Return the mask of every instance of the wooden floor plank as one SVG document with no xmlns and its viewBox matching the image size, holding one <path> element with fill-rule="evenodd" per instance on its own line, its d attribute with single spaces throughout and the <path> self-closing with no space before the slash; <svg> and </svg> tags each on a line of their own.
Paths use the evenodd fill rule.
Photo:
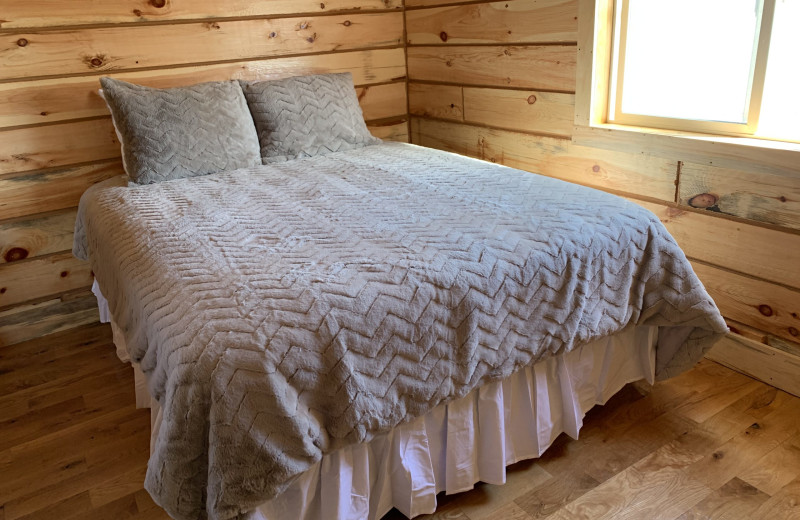
<svg viewBox="0 0 800 520">
<path fill-rule="evenodd" d="M 583 496 L 588 492 L 596 488 L 601 483 L 583 471 L 577 470 L 573 473 L 562 473 L 540 486 L 527 493 L 516 498 L 514 502 L 533 519 L 541 519 L 550 517 L 564 506 Z"/>
<path fill-rule="evenodd" d="M 450 496 L 439 495 L 437 513 L 420 517 L 424 520 L 552 519 L 621 518 L 679 520 L 724 518 L 734 520 L 757 518 L 780 520 L 800 517 L 800 399 L 710 361 L 703 361 L 694 369 L 666 382 L 628 384 L 604 406 L 597 406 L 586 415 L 579 441 L 562 434 L 541 458 L 509 466 L 505 487 L 478 483 L 473 491 Z M 149 411 L 135 409 L 132 369 L 116 359 L 108 325 L 92 325 L 0 349 L 0 481 L 0 520 L 42 519 L 85 520 L 168 520 L 168 516 L 152 500 L 142 486 L 149 449 Z M 384 520 L 401 520 L 404 515 L 392 510 Z"/>
<path fill-rule="evenodd" d="M 796 520 L 800 519 L 800 479 L 796 479 L 783 488 L 768 500 L 754 513 L 753 518 L 776 520 Z"/>
<path fill-rule="evenodd" d="M 800 476 L 800 433 L 784 442 L 752 466 L 742 471 L 739 476 L 743 481 L 771 496 L 776 494 L 781 489 Z"/>
<path fill-rule="evenodd" d="M 719 489 L 712 493 L 702 501 L 680 516 L 676 520 L 721 520 L 729 518 L 735 518 L 750 517 L 763 504 L 771 497 L 740 479 L 734 478 Z"/>
<path fill-rule="evenodd" d="M 507 518 L 496 511 L 498 504 L 512 504 L 515 497 L 540 483 L 544 483 L 553 477 L 548 472 L 533 461 L 524 461 L 509 467 L 507 471 L 506 483 L 502 485 L 480 484 L 470 493 L 463 493 L 453 501 L 453 505 L 459 509 L 471 520 L 488 520 L 496 518 Z M 505 514 L 518 514 L 509 509 Z"/>
<path fill-rule="evenodd" d="M 550 518 L 554 520 L 574 520 L 637 519 L 672 518 L 701 501 L 712 491 L 700 482 L 688 477 L 686 473 L 667 464 L 658 466 L 649 460 L 644 463 L 629 467 L 563 508 Z"/>
<path fill-rule="evenodd" d="M 734 477 L 753 468 L 761 459 L 797 433 L 800 426 L 800 399 L 795 399 L 782 406 L 760 420 L 755 422 L 744 431 L 713 452 L 707 455 L 687 469 L 687 473 L 712 489 L 718 489 Z"/>
</svg>

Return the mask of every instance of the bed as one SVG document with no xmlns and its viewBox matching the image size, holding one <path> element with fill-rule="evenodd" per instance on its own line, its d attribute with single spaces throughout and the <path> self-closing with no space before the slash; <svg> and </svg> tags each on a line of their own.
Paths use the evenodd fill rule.
<svg viewBox="0 0 800 520">
<path fill-rule="evenodd" d="M 577 437 L 584 412 L 633 380 L 669 377 L 692 367 L 727 327 L 678 246 L 653 214 L 614 195 L 497 165 L 408 144 L 374 142 L 199 175 L 133 185 L 120 177 L 94 186 L 81 197 L 73 254 L 92 263 L 100 302 L 113 325 L 117 346 L 139 369 L 154 416 L 152 452 L 145 485 L 155 501 L 176 519 L 379 518 L 393 506 L 409 516 L 435 510 L 435 493 L 464 491 L 480 480 L 502 484 L 506 464 L 540 455 L 561 431 Z"/>
</svg>

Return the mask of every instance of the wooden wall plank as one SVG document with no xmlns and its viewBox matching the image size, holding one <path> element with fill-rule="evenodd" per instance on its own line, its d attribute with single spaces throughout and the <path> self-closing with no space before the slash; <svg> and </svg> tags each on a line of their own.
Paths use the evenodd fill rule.
<svg viewBox="0 0 800 520">
<path fill-rule="evenodd" d="M 482 2 L 471 0 L 405 0 L 405 6 L 413 8 L 418 7 L 432 7 L 439 6 L 447 4 L 464 3 L 464 4 L 471 3 L 482 3 Z"/>
<path fill-rule="evenodd" d="M 553 134 L 569 137 L 572 133 L 574 114 L 574 94 L 544 92 L 464 87 L 464 117 L 466 121 L 515 130 Z"/>
<path fill-rule="evenodd" d="M 748 339 L 730 332 L 707 353 L 706 357 L 723 365 L 761 380 L 768 384 L 800 397 L 800 380 L 797 376 L 800 372 L 800 357 Z"/>
<path fill-rule="evenodd" d="M 656 214 L 681 247 L 687 256 L 709 263 L 744 273 L 756 275 L 760 278 L 800 289 L 800 235 L 761 227 L 716 217 L 712 215 L 631 199 Z"/>
<path fill-rule="evenodd" d="M 373 120 L 394 117 L 401 117 L 405 119 L 407 107 L 406 86 L 405 82 L 362 87 L 356 89 L 358 97 L 364 116 L 365 120 Z"/>
<path fill-rule="evenodd" d="M 61 166 L 70 164 L 105 160 L 120 157 L 120 149 L 110 117 L 86 121 L 22 128 L 0 131 L 0 139 L 5 143 L 0 152 L 0 175 L 11 172 L 20 172 Z M 371 87 L 370 95 L 364 95 L 364 89 L 360 91 L 363 111 L 366 119 L 378 119 L 390 116 L 404 117 L 406 112 L 405 87 L 404 83 Z"/>
<path fill-rule="evenodd" d="M 61 166 L 71 164 L 114 158 L 120 156 L 120 147 L 110 117 L 101 119 L 0 131 L 0 175 L 15 172 L 21 172 Z M 5 199 L 9 195 L 3 194 Z"/>
<path fill-rule="evenodd" d="M 575 86 L 576 47 L 555 45 L 533 46 L 501 46 L 411 47 L 407 49 L 409 79 L 416 80 L 445 82 L 466 85 L 512 87 L 574 92 Z"/>
<path fill-rule="evenodd" d="M 91 286 L 93 277 L 88 263 L 74 258 L 70 252 L 64 252 L 50 256 L 24 261 L 0 264 L 0 308 L 6 308 L 20 303 Z"/>
<path fill-rule="evenodd" d="M 458 121 L 463 121 L 463 88 L 459 86 L 425 84 L 412 82 L 408 84 L 409 110 L 412 115 L 425 116 Z"/>
<path fill-rule="evenodd" d="M 398 9 L 402 7 L 402 0 L 328 0 L 324 2 L 317 0 L 275 0 L 256 2 L 249 0 L 230 0 L 223 2 L 215 0 L 171 0 L 163 2 L 154 2 L 150 0 L 135 0 L 124 2 L 85 0 L 73 0 L 58 2 L 39 0 L 20 2 L 12 0 L 0 0 L 0 12 L 3 18 L 0 22 L 0 29 L 53 26 L 187 20 L 207 18 L 273 16 L 297 13 L 328 13 L 351 10 L 367 11 L 372 10 Z"/>
<path fill-rule="evenodd" d="M 677 131 L 650 129 L 644 132 L 637 128 L 618 125 L 609 125 L 605 127 L 578 126 L 573 132 L 573 140 L 581 145 L 614 150 L 634 148 L 642 152 L 688 162 L 692 162 L 759 174 L 766 173 L 786 176 L 794 180 L 800 179 L 800 164 L 797 159 L 800 154 L 800 146 L 796 143 L 788 143 L 772 141 L 766 147 L 763 140 L 694 134 L 689 138 Z"/>
<path fill-rule="evenodd" d="M 250 58 L 402 45 L 402 12 L 388 12 L 372 14 L 351 14 L 334 16 L 222 21 L 168 25 L 111 27 L 88 29 L 71 29 L 30 33 L 8 33 L 0 36 L 0 79 L 9 79 L 51 75 L 113 72 L 122 70 L 217 61 L 244 60 Z"/>
<path fill-rule="evenodd" d="M 148 86 L 162 88 L 179 86 L 202 82 L 235 79 L 258 80 L 277 79 L 297 75 L 351 71 L 356 85 L 364 85 L 402 80 L 406 77 L 405 56 L 403 48 L 394 48 L 318 55 L 307 55 L 241 62 L 157 70 L 114 73 L 115 78 Z M 0 84 L 0 128 L 9 126 L 26 125 L 108 115 L 108 111 L 102 99 L 97 95 L 100 74 L 87 74 L 79 77 L 23 81 Z"/>
<path fill-rule="evenodd" d="M 67 250 L 71 250 L 74 227 L 77 211 L 74 208 L 35 218 L 0 222 L 0 264 L 44 255 Z"/>
<path fill-rule="evenodd" d="M 769 223 L 800 230 L 800 183 L 796 178 L 766 173 L 756 173 L 716 167 L 704 164 L 684 162 L 681 171 L 679 190 L 679 202 L 684 205 L 716 211 L 752 220 Z"/>
<path fill-rule="evenodd" d="M 619 152 L 610 155 L 604 151 L 574 145 L 570 140 L 538 136 L 509 131 L 412 117 L 412 143 L 419 144 L 479 158 L 589 186 L 649 196 L 669 200 L 674 197 L 674 181 L 677 164 L 671 161 L 641 154 L 630 154 Z"/>
<path fill-rule="evenodd" d="M 45 171 L 43 172 L 13 174 L 0 177 L 0 220 L 75 207 L 84 191 L 93 184 L 111 177 L 124 174 L 121 163 L 117 161 Z"/>
<path fill-rule="evenodd" d="M 748 339 L 764 344 L 791 354 L 800 357 L 800 339 L 791 341 L 776 336 L 765 331 L 762 331 L 750 326 L 734 320 L 726 319 L 730 331 L 740 335 Z"/>
<path fill-rule="evenodd" d="M 96 298 L 91 293 L 80 298 L 64 300 L 60 298 L 30 305 L 24 305 L 0 312 L 0 345 L 10 345 L 56 332 L 100 321 Z"/>
<path fill-rule="evenodd" d="M 695 261 L 691 263 L 695 271 L 724 316 L 792 341 L 800 341 L 800 292 L 754 278 L 723 270 L 717 267 Z"/>
<path fill-rule="evenodd" d="M 380 124 L 368 124 L 368 128 L 374 136 L 387 141 L 405 142 L 409 142 L 408 122 L 404 120 L 400 121 Z"/>
<path fill-rule="evenodd" d="M 569 137 L 573 127 L 574 95 L 570 94 L 523 90 L 513 90 L 494 88 L 463 87 L 449 85 L 423 84 L 411 82 L 409 86 L 409 111 L 414 115 L 467 122 L 525 132 L 542 133 Z"/>
<path fill-rule="evenodd" d="M 512 43 L 575 42 L 577 38 L 577 0 L 509 0 L 503 1 L 463 5 L 410 11 L 405 15 L 408 28 L 407 41 L 409 45 L 430 44 L 476 43 Z"/>
</svg>

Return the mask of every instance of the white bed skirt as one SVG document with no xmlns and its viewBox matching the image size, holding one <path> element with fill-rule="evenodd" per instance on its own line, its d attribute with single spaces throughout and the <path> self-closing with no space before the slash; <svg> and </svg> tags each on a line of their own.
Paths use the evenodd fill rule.
<svg viewBox="0 0 800 520">
<path fill-rule="evenodd" d="M 378 436 L 368 442 L 344 448 L 328 455 L 293 482 L 282 495 L 261 505 L 246 518 L 250 520 L 379 519 L 393 507 L 409 517 L 436 511 L 436 493 L 444 491 L 450 494 L 469 490 L 479 481 L 495 484 L 505 484 L 505 467 L 515 462 L 540 456 L 562 431 L 576 439 L 585 413 L 596 404 L 602 404 L 627 383 L 643 379 L 654 380 L 657 327 L 637 327 L 585 345 L 571 352 L 548 358 L 518 372 L 507 379 L 480 387 L 461 399 L 435 408 L 425 415 Z M 157 402 L 149 397 L 142 374 L 135 363 L 137 407 L 151 407 L 152 426 L 151 447 L 158 433 L 161 412 Z M 123 361 L 130 361 L 122 335 L 112 322 L 117 353 Z M 95 282 L 93 290 L 98 299 L 101 321 L 111 322 L 107 303 Z"/>
</svg>

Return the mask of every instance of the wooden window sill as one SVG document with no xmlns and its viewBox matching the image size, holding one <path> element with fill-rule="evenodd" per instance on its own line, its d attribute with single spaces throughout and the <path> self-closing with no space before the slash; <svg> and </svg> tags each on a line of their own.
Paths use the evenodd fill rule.
<svg viewBox="0 0 800 520">
<path fill-rule="evenodd" d="M 751 168 L 764 172 L 795 177 L 800 177 L 800 143 L 778 141 L 754 138 L 732 137 L 608 124 L 590 126 L 576 125 L 573 130 L 572 141 L 579 145 L 639 153 L 643 153 L 685 161 L 701 163 L 734 169 Z"/>
</svg>

